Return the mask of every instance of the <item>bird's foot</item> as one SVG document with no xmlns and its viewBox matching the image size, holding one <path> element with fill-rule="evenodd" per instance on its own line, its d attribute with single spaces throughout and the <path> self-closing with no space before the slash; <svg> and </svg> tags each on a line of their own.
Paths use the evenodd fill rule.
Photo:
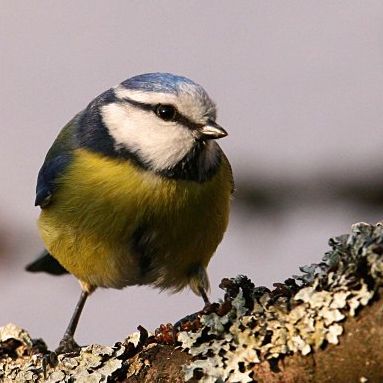
<svg viewBox="0 0 383 383">
<path fill-rule="evenodd" d="M 173 326 L 173 341 L 175 345 L 177 342 L 177 338 L 178 332 L 183 331 L 190 331 L 197 330 L 200 326 L 200 322 L 199 320 L 202 315 L 212 314 L 210 313 L 216 312 L 219 307 L 219 303 L 213 303 L 207 302 L 203 309 L 199 311 L 192 314 L 188 315 L 181 319 L 176 322 Z"/>
<path fill-rule="evenodd" d="M 58 363 L 58 355 L 64 354 L 77 355 L 81 348 L 74 340 L 73 336 L 68 335 L 64 335 L 64 336 L 60 342 L 58 348 L 54 351 L 49 352 L 44 355 L 42 361 L 42 367 L 44 378 L 45 380 L 47 377 L 47 367 L 56 367 Z"/>
<path fill-rule="evenodd" d="M 219 304 L 217 303 L 213 303 L 207 302 L 204 306 L 204 308 L 199 312 L 202 314 L 210 314 L 214 312 L 216 312 L 219 307 Z"/>
<path fill-rule="evenodd" d="M 76 343 L 73 337 L 73 336 L 65 334 L 61 341 L 60 342 L 58 347 L 55 351 L 56 354 L 76 354 L 80 351 L 81 347 Z"/>
</svg>

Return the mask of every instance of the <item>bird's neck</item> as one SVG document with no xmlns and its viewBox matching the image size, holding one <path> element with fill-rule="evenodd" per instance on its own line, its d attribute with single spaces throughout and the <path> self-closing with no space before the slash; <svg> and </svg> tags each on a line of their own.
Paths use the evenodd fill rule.
<svg viewBox="0 0 383 383">
<path fill-rule="evenodd" d="M 167 178 L 174 179 L 179 179 L 193 181 L 201 183 L 207 181 L 215 175 L 221 162 L 221 150 L 217 143 L 213 141 L 207 141 L 203 142 L 197 142 L 195 145 L 184 158 L 171 168 L 162 170 L 157 173 Z"/>
</svg>

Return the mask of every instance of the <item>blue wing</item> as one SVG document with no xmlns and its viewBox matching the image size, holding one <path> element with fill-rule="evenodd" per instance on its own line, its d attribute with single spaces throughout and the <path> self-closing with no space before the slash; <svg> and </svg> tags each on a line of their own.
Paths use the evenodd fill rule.
<svg viewBox="0 0 383 383">
<path fill-rule="evenodd" d="M 56 188 L 56 183 L 57 179 L 65 170 L 68 165 L 71 161 L 73 155 L 73 151 L 75 147 L 75 130 L 76 120 L 74 119 L 64 127 L 51 147 L 39 172 L 37 181 L 36 192 L 35 206 L 40 206 L 43 208 L 49 205 L 53 194 Z"/>
</svg>

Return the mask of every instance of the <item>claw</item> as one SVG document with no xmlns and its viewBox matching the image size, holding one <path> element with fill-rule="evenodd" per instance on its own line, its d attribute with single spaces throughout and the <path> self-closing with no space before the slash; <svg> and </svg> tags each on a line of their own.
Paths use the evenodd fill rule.
<svg viewBox="0 0 383 383">
<path fill-rule="evenodd" d="M 58 360 L 56 352 L 47 352 L 42 358 L 42 368 L 44 379 L 45 381 L 47 378 L 47 368 L 48 366 L 53 368 L 53 367 L 57 366 L 58 362 Z"/>
<path fill-rule="evenodd" d="M 175 345 L 177 342 L 177 336 L 178 332 L 183 331 L 190 331 L 197 330 L 200 326 L 200 322 L 199 320 L 202 315 L 210 314 L 217 311 L 219 307 L 219 303 L 213 303 L 207 302 L 202 310 L 186 316 L 176 322 L 173 326 L 173 341 Z"/>
<path fill-rule="evenodd" d="M 59 344 L 58 348 L 55 351 L 56 354 L 69 354 L 67 353 L 74 354 L 78 354 L 81 348 L 75 341 L 73 337 L 73 336 L 65 334 Z"/>
<path fill-rule="evenodd" d="M 42 358 L 42 368 L 44 379 L 47 379 L 47 371 L 48 367 L 53 368 L 57 366 L 58 362 L 58 355 L 63 354 L 70 354 L 74 356 L 78 354 L 81 348 L 75 341 L 73 337 L 69 335 L 64 335 L 63 339 L 60 342 L 58 348 L 54 351 L 46 353 Z"/>
</svg>

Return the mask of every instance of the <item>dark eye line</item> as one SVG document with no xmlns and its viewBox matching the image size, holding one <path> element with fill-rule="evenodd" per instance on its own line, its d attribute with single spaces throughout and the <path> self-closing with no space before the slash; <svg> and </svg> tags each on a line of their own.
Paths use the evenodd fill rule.
<svg viewBox="0 0 383 383">
<path fill-rule="evenodd" d="M 175 115 L 173 120 L 171 121 L 176 121 L 192 130 L 195 130 L 202 127 L 204 125 L 196 123 L 188 118 L 182 114 L 173 106 L 175 110 Z M 134 100 L 127 97 L 125 97 L 121 100 L 127 102 L 134 106 L 143 110 L 154 112 L 156 115 L 156 109 L 157 109 L 159 105 L 170 105 L 168 104 L 152 104 Z"/>
</svg>

